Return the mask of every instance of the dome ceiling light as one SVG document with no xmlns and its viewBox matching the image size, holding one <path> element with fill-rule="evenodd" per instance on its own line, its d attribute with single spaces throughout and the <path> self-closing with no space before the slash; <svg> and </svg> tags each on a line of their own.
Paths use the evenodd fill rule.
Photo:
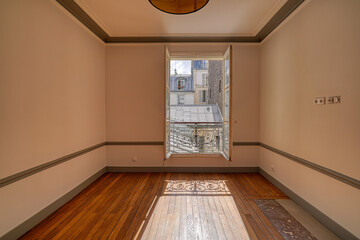
<svg viewBox="0 0 360 240">
<path fill-rule="evenodd" d="M 162 11 L 167 13 L 174 14 L 187 14 L 195 12 L 199 10 L 205 6 L 209 1 L 210 0 L 149 0 L 149 1 L 153 6 Z"/>
</svg>

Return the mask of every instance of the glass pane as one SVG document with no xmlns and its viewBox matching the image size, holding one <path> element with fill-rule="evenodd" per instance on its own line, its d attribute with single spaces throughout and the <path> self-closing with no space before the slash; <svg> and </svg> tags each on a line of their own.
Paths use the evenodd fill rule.
<svg viewBox="0 0 360 240">
<path fill-rule="evenodd" d="M 167 121 L 166 126 L 166 155 L 169 155 L 171 150 L 170 147 L 170 136 L 171 138 L 170 133 L 170 122 Z"/>
<path fill-rule="evenodd" d="M 167 89 L 166 91 L 166 119 L 169 120 L 170 118 L 170 93 Z"/>
<path fill-rule="evenodd" d="M 167 68 L 166 73 L 166 87 L 170 87 L 170 70 L 168 68 L 170 67 L 170 63 L 171 62 L 167 61 L 166 68 Z"/>
<path fill-rule="evenodd" d="M 226 59 L 225 60 L 225 86 L 227 86 L 230 82 L 230 59 L 228 58 Z"/>
<path fill-rule="evenodd" d="M 229 121 L 230 115 L 229 117 L 230 111 L 230 90 L 228 89 L 225 91 L 224 108 L 225 106 L 224 111 L 224 119 L 227 121 Z"/>
<path fill-rule="evenodd" d="M 224 123 L 224 153 L 229 153 L 229 129 L 230 129 L 229 127 L 229 123 Z"/>
</svg>

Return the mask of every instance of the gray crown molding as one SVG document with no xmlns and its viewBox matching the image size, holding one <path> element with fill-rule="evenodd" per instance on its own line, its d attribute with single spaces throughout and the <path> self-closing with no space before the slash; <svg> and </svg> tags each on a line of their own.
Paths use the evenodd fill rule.
<svg viewBox="0 0 360 240">
<path fill-rule="evenodd" d="M 279 25 L 298 7 L 305 1 L 303 0 L 288 0 L 279 10 L 268 22 L 257 34 L 256 37 L 260 39 L 260 43 L 263 40 Z"/>
<path fill-rule="evenodd" d="M 169 43 L 197 43 L 201 42 L 201 43 L 240 42 L 248 42 L 259 43 L 264 39 L 301 4 L 305 0 L 288 0 L 270 20 L 265 25 L 256 36 L 240 36 L 236 37 L 232 36 L 214 37 L 125 37 L 109 36 L 87 13 L 73 0 L 56 0 L 60 4 L 91 31 L 103 41 L 106 43 Z"/>
<path fill-rule="evenodd" d="M 58 0 L 56 1 L 60 4 L 70 13 L 82 23 L 91 31 L 102 40 L 104 41 L 110 37 L 90 16 L 73 0 Z"/>
<path fill-rule="evenodd" d="M 231 43 L 236 42 L 259 42 L 262 40 L 257 37 L 247 36 L 241 36 L 237 37 L 231 36 L 226 36 L 222 37 L 110 37 L 104 41 L 107 43 L 222 43 L 227 42 Z"/>
</svg>

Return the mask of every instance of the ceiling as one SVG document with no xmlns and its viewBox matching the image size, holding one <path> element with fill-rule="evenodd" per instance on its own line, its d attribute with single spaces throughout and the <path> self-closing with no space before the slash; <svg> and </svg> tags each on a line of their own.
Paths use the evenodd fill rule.
<svg viewBox="0 0 360 240">
<path fill-rule="evenodd" d="M 196 12 L 188 14 L 179 15 L 166 13 L 157 9 L 147 0 L 57 0 L 60 4 L 105 42 L 260 42 L 272 31 L 292 12 L 305 0 L 210 0 L 203 8 Z M 168 2 L 176 0 L 156 0 Z"/>
<path fill-rule="evenodd" d="M 147 0 L 74 0 L 110 37 L 147 37 L 180 36 L 184 37 L 195 36 L 199 37 L 220 36 L 255 36 L 262 28 L 275 14 L 284 4 L 287 0 L 210 0 L 208 4 L 200 10 L 194 13 L 183 15 L 177 15 L 165 13 L 157 9 Z"/>
</svg>

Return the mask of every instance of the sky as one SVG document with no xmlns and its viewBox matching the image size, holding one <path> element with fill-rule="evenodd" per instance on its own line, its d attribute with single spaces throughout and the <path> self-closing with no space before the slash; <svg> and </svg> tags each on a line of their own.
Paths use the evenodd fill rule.
<svg viewBox="0 0 360 240">
<path fill-rule="evenodd" d="M 176 69 L 178 74 L 191 74 L 191 60 L 171 60 L 171 64 L 170 62 L 171 67 L 170 68 L 171 74 L 174 74 L 175 72 L 175 67 Z"/>
</svg>

